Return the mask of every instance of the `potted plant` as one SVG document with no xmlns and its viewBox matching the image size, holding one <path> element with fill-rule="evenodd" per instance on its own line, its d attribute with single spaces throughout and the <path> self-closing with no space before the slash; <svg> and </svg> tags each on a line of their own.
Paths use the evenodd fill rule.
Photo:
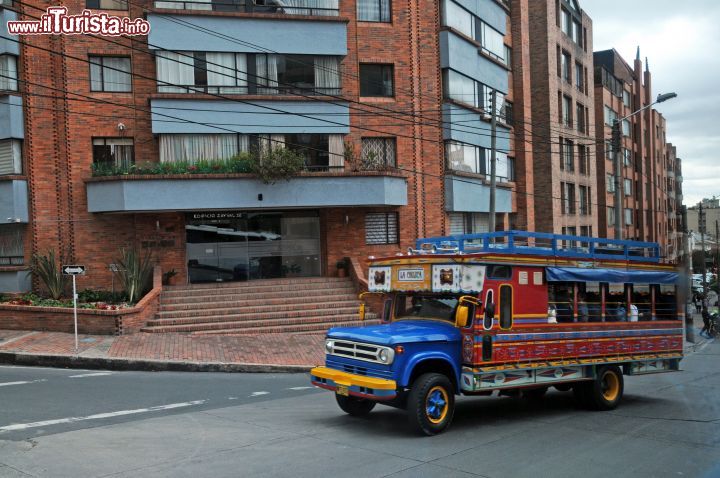
<svg viewBox="0 0 720 478">
<path fill-rule="evenodd" d="M 162 274 L 162 285 L 171 285 L 171 280 L 176 274 L 177 276 L 177 272 L 174 268 L 167 271 Z"/>
<path fill-rule="evenodd" d="M 337 271 L 338 273 L 338 277 L 346 277 L 348 272 L 349 265 L 346 257 L 341 260 L 339 260 L 336 264 Z"/>
</svg>

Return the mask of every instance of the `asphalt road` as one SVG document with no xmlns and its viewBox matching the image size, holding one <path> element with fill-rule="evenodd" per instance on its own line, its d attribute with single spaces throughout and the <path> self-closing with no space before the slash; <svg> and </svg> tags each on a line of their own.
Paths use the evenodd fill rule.
<svg viewBox="0 0 720 478">
<path fill-rule="evenodd" d="M 307 375 L 112 372 L 0 367 L 0 477 L 271 477 L 387 477 L 596 477 L 720 477 L 720 343 L 711 343 L 683 360 L 684 372 L 627 378 L 624 402 L 616 411 L 591 413 L 577 408 L 570 393 L 552 392 L 539 404 L 506 397 L 460 398 L 453 424 L 447 433 L 431 438 L 415 436 L 407 430 L 405 412 L 380 406 L 367 418 L 349 418 L 338 409 L 331 393 L 308 388 Z"/>
</svg>

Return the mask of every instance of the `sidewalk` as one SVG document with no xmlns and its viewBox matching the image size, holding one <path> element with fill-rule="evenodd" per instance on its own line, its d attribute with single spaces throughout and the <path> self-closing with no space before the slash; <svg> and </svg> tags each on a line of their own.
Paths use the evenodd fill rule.
<svg viewBox="0 0 720 478">
<path fill-rule="evenodd" d="M 26 365 L 123 370 L 180 371 L 260 372 L 304 372 L 324 362 L 324 335 L 272 334 L 241 336 L 168 334 L 149 334 L 141 333 L 123 336 L 79 335 L 79 354 L 74 353 L 74 335 L 65 333 L 0 330 L 0 363 Z M 699 315 L 694 315 L 694 343 L 685 342 L 685 353 L 690 353 L 709 340 L 699 335 L 702 321 Z"/>
<path fill-rule="evenodd" d="M 65 333 L 0 330 L 0 363 L 26 365 L 123 370 L 253 372 L 304 372 L 324 362 L 324 335 L 269 334 L 252 336 L 211 336 L 176 334 L 149 334 L 141 333 L 123 336 L 79 335 L 79 353 L 75 355 L 74 335 Z"/>
</svg>

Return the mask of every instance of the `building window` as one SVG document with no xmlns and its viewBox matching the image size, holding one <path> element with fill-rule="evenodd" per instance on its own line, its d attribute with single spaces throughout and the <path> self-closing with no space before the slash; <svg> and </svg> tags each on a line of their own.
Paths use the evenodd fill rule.
<svg viewBox="0 0 720 478">
<path fill-rule="evenodd" d="M 607 189 L 606 187 L 607 192 L 612 193 L 616 192 L 615 191 L 615 182 L 614 175 L 608 174 L 607 173 L 606 179 Z"/>
<path fill-rule="evenodd" d="M 128 10 L 128 4 L 127 0 L 86 0 L 86 8 L 91 9 L 116 10 Z"/>
<path fill-rule="evenodd" d="M 254 54 L 223 52 L 181 52 L 157 51 L 156 56 L 158 92 L 183 93 L 206 92 L 213 94 L 295 94 L 299 92 L 306 94 L 340 94 L 341 86 L 339 69 L 340 58 L 332 56 Z M 252 80 L 248 82 L 248 71 L 253 71 Z"/>
<path fill-rule="evenodd" d="M 389 138 L 373 137 L 371 138 L 362 138 L 362 160 L 364 169 L 383 169 L 387 167 L 396 167 L 396 142 L 395 138 Z"/>
<path fill-rule="evenodd" d="M 453 70 L 446 69 L 443 73 L 443 80 L 444 97 L 459 102 L 470 105 L 476 108 L 481 109 L 488 115 L 492 113 L 492 99 L 493 89 Z M 502 117 L 505 103 L 505 96 L 499 92 L 495 91 L 496 97 L 496 111 L 498 115 Z"/>
<path fill-rule="evenodd" d="M 560 149 L 561 163 L 560 168 L 569 172 L 573 172 L 575 168 L 574 167 L 574 144 L 572 140 L 560 138 Z"/>
<path fill-rule="evenodd" d="M 586 237 L 592 237 L 592 226 L 580 226 L 580 235 Z"/>
<path fill-rule="evenodd" d="M 366 244 L 396 244 L 399 242 L 398 231 L 398 215 L 395 211 L 388 213 L 367 213 L 365 221 L 366 235 Z"/>
<path fill-rule="evenodd" d="M 21 140 L 11 139 L 0 140 L 0 175 L 22 174 L 22 144 Z"/>
<path fill-rule="evenodd" d="M 95 165 L 102 167 L 107 167 L 125 169 L 129 168 L 134 162 L 134 142 L 132 138 L 95 138 L 92 140 L 93 150 L 93 161 Z"/>
<path fill-rule="evenodd" d="M 360 96 L 369 97 L 391 97 L 394 95 L 393 84 L 393 65 L 377 64 L 360 64 Z"/>
<path fill-rule="evenodd" d="M 357 0 L 357 17 L 358 21 L 375 22 L 391 22 L 391 0 Z"/>
<path fill-rule="evenodd" d="M 630 209 L 626 208 L 624 211 L 625 225 L 632 225 L 633 223 L 633 213 L 632 209 Z"/>
<path fill-rule="evenodd" d="M 578 90 L 582 92 L 584 91 L 584 73 L 582 64 L 581 64 L 577 62 L 575 64 L 575 83 Z"/>
<path fill-rule="evenodd" d="M 572 36 L 573 24 L 572 18 L 569 12 L 565 8 L 561 8 L 560 23 L 560 27 L 563 32 L 568 36 Z"/>
<path fill-rule="evenodd" d="M 512 63 L 512 48 L 506 45 L 504 45 L 504 63 L 509 67 L 511 67 Z"/>
<path fill-rule="evenodd" d="M 488 213 L 456 212 L 458 213 L 448 213 L 449 219 L 450 234 L 453 235 L 483 233 L 489 232 L 489 217 Z"/>
<path fill-rule="evenodd" d="M 578 145 L 578 156 L 579 170 L 580 174 L 586 175 L 590 175 L 590 166 L 589 149 L 584 145 Z"/>
<path fill-rule="evenodd" d="M 572 38 L 575 43 L 580 46 L 583 46 L 583 31 L 582 26 L 579 22 L 575 21 L 573 21 L 573 23 Z"/>
<path fill-rule="evenodd" d="M 612 126 L 617 118 L 617 113 L 608 106 L 606 104 L 604 107 L 604 120 L 606 125 L 608 125 Z"/>
<path fill-rule="evenodd" d="M 0 55 L 0 78 L 0 91 L 17 91 L 18 87 L 17 77 L 18 79 L 17 64 L 17 58 L 12 55 Z"/>
<path fill-rule="evenodd" d="M 623 102 L 626 107 L 631 108 L 632 108 L 632 103 L 631 94 L 628 90 L 623 90 L 622 94 L 623 98 Z"/>
<path fill-rule="evenodd" d="M 624 165 L 627 166 L 631 166 L 632 164 L 632 151 L 626 148 L 623 148 L 623 157 Z"/>
<path fill-rule="evenodd" d="M 91 91 L 117 92 L 130 92 L 132 89 L 131 72 L 131 63 L 129 57 L 107 57 L 89 56 L 90 68 L 90 87 Z"/>
<path fill-rule="evenodd" d="M 561 212 L 564 214 L 576 214 L 575 197 L 575 185 L 571 183 L 567 183 L 561 182 Z"/>
<path fill-rule="evenodd" d="M 501 113 L 501 117 L 507 125 L 514 125 L 514 117 L 513 104 L 508 101 L 504 101 L 504 108 Z"/>
<path fill-rule="evenodd" d="M 580 215 L 589 215 L 590 195 L 590 186 L 579 186 L 579 195 Z"/>
<path fill-rule="evenodd" d="M 468 144 L 455 141 L 446 141 L 445 146 L 447 166 L 450 170 L 456 171 L 467 172 L 489 176 L 491 169 L 491 150 L 484 148 Z M 514 159 L 508 157 L 506 153 L 496 151 L 496 180 L 505 182 L 514 180 Z"/>
<path fill-rule="evenodd" d="M 479 40 L 482 46 L 482 51 L 485 53 L 490 55 L 503 63 L 505 62 L 505 48 L 503 36 L 501 33 L 491 27 L 487 24 L 476 17 L 476 27 L 480 32 L 480 36 Z"/>
<path fill-rule="evenodd" d="M 583 105 L 577 102 L 576 107 L 577 129 L 579 132 L 586 133 L 585 113 L 585 109 Z"/>
<path fill-rule="evenodd" d="M 632 194 L 632 181 L 629 179 L 624 179 L 624 195 L 627 196 L 631 196 Z"/>
<path fill-rule="evenodd" d="M 572 115 L 572 100 L 570 97 L 563 95 L 562 98 L 562 122 L 565 126 L 572 127 L 573 120 Z"/>
<path fill-rule="evenodd" d="M 610 226 L 614 226 L 615 222 L 615 208 L 613 207 L 607 207 L 607 225 Z"/>
<path fill-rule="evenodd" d="M 0 226 L 0 266 L 24 265 L 24 243 L 23 239 L 25 230 L 25 226 L 21 224 L 4 224 Z"/>
<path fill-rule="evenodd" d="M 623 136 L 629 137 L 630 135 L 631 128 L 630 127 L 630 121 L 626 119 L 625 118 L 622 122 L 622 132 Z"/>
<path fill-rule="evenodd" d="M 561 54 L 561 75 L 564 80 L 569 83 L 572 83 L 571 68 L 571 58 L 569 53 L 563 50 Z"/>
</svg>

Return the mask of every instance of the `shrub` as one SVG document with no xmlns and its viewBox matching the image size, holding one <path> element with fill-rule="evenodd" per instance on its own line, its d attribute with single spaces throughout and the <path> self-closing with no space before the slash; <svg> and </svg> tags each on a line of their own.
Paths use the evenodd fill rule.
<svg viewBox="0 0 720 478">
<path fill-rule="evenodd" d="M 152 277 L 152 265 L 149 251 L 142 255 L 135 247 L 129 249 L 124 248 L 120 250 L 121 255 L 121 259 L 116 259 L 116 263 L 120 266 L 119 271 L 115 273 L 124 289 L 129 303 L 134 303 L 148 291 L 150 287 L 150 281 Z"/>
<path fill-rule="evenodd" d="M 288 180 L 303 170 L 305 165 L 305 157 L 300 153 L 290 149 L 280 147 L 272 148 L 272 147 L 260 152 L 252 158 L 252 172 L 258 176 L 265 184 L 273 184 L 280 180 Z"/>
<path fill-rule="evenodd" d="M 57 260 L 54 249 L 50 249 L 46 255 L 33 254 L 29 268 L 34 273 L 47 289 L 51 297 L 56 300 L 60 298 L 64 292 L 66 284 L 66 276 L 62 275 L 61 262 Z"/>
</svg>

